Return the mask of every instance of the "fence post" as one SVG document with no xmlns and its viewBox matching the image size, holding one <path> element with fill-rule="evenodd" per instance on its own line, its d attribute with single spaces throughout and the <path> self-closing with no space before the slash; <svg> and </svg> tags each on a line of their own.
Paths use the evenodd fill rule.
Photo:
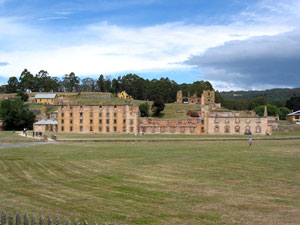
<svg viewBox="0 0 300 225">
<path fill-rule="evenodd" d="M 70 225 L 70 221 L 68 219 L 65 224 L 66 225 Z"/>
<path fill-rule="evenodd" d="M 20 214 L 17 214 L 16 217 L 16 225 L 21 225 L 21 218 Z"/>
<path fill-rule="evenodd" d="M 61 223 L 60 219 L 58 218 L 57 217 L 56 224 L 56 225 L 60 225 Z"/>
<path fill-rule="evenodd" d="M 27 214 L 24 214 L 24 225 L 29 225 L 29 219 Z"/>
<path fill-rule="evenodd" d="M 74 223 L 74 225 L 79 225 L 78 220 L 77 222 L 77 218 Z"/>
<path fill-rule="evenodd" d="M 13 225 L 13 215 L 11 211 L 9 214 L 8 221 L 8 225 Z"/>
<path fill-rule="evenodd" d="M 2 211 L 1 216 L 1 225 L 6 225 L 6 212 L 4 211 Z"/>
<path fill-rule="evenodd" d="M 36 218 L 34 214 L 31 216 L 31 225 L 36 225 Z"/>
</svg>

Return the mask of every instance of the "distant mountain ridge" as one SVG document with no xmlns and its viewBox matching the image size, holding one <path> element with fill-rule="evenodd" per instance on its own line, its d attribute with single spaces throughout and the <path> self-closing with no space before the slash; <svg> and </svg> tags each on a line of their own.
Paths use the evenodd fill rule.
<svg viewBox="0 0 300 225">
<path fill-rule="evenodd" d="M 300 88 L 273 88 L 275 89 L 271 89 L 260 91 L 238 91 L 220 92 L 221 96 L 225 99 L 236 100 L 244 99 L 245 100 L 251 100 L 258 97 L 262 97 L 266 99 L 268 102 L 285 104 L 286 100 L 287 100 L 291 97 L 296 96 L 300 96 Z"/>
</svg>

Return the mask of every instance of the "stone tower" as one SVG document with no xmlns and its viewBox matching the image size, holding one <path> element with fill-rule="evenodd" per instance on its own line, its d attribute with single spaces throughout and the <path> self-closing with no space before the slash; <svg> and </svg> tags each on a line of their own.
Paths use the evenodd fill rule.
<svg viewBox="0 0 300 225">
<path fill-rule="evenodd" d="M 215 102 L 215 91 L 211 90 L 207 90 L 203 91 L 203 92 L 201 96 L 201 104 L 204 105 L 214 104 Z"/>
<path fill-rule="evenodd" d="M 177 103 L 181 104 L 183 100 L 183 97 L 182 90 L 179 90 L 177 93 L 177 99 L 176 103 Z"/>
</svg>

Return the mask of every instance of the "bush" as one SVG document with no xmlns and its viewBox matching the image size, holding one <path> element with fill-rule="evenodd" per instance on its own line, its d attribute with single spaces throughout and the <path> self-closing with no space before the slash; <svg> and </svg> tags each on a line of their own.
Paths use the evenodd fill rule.
<svg viewBox="0 0 300 225">
<path fill-rule="evenodd" d="M 139 107 L 140 113 L 141 113 L 141 117 L 149 117 L 149 111 L 150 107 L 148 103 L 143 103 L 145 104 L 141 104 Z"/>
<path fill-rule="evenodd" d="M 199 113 L 195 112 L 196 111 L 189 110 L 187 113 L 188 116 L 193 117 L 199 117 Z"/>
</svg>

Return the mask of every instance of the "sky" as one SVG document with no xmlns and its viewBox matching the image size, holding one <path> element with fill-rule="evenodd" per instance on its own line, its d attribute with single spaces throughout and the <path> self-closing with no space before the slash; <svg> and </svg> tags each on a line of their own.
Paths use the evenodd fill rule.
<svg viewBox="0 0 300 225">
<path fill-rule="evenodd" d="M 167 77 L 179 83 L 190 83 L 201 80 L 209 80 L 216 89 L 221 91 L 236 90 L 259 90 L 282 87 L 300 87 L 300 0 L 292 0 L 161 0 L 50 0 L 46 1 L 32 0 L 0 0 L 0 85 L 5 83 L 10 76 L 18 77 L 25 68 L 34 74 L 45 69 L 52 76 L 61 76 L 74 72 L 77 76 L 97 78 L 101 74 L 114 77 L 133 72 L 148 79 Z"/>
</svg>

